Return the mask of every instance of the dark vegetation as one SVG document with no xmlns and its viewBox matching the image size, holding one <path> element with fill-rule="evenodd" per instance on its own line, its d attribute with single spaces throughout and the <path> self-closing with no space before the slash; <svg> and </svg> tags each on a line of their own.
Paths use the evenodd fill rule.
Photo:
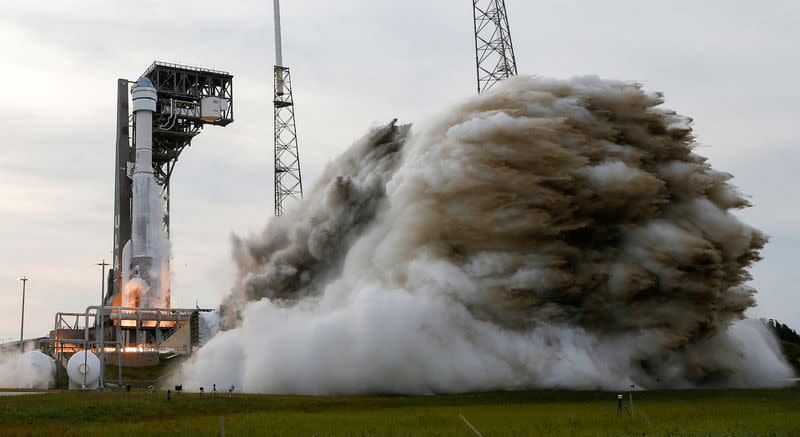
<svg viewBox="0 0 800 437">
<path fill-rule="evenodd" d="M 794 369 L 796 374 L 800 376 L 800 334 L 785 324 L 783 324 L 778 321 L 770 319 L 771 320 L 764 320 L 764 322 L 777 337 L 781 345 L 782 351 L 788 362 Z"/>
</svg>

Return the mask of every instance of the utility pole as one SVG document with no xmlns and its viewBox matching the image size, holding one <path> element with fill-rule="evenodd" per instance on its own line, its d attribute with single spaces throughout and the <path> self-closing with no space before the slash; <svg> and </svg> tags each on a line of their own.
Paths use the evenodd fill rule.
<svg viewBox="0 0 800 437">
<path fill-rule="evenodd" d="M 506 8 L 504 0 L 473 0 L 473 9 L 478 92 L 481 93 L 489 89 L 497 83 L 505 79 L 518 74 Z"/>
<path fill-rule="evenodd" d="M 279 0 L 273 0 L 274 6 L 275 36 L 276 63 L 274 69 L 274 189 L 275 215 L 280 217 L 285 211 L 284 201 L 289 198 L 301 201 L 303 194 L 294 107 L 290 71 L 288 67 L 283 66 L 282 53 L 282 43 Z"/>
<path fill-rule="evenodd" d="M 104 259 L 103 259 L 101 263 L 97 263 L 96 265 L 101 267 L 101 299 L 100 304 L 101 306 L 105 304 L 105 268 L 111 264 L 106 263 Z"/>
<path fill-rule="evenodd" d="M 20 343 L 20 351 L 24 353 L 23 333 L 24 335 L 24 324 L 25 304 L 26 284 L 29 279 L 24 276 L 20 279 L 22 282 L 22 309 L 21 320 Z"/>
</svg>

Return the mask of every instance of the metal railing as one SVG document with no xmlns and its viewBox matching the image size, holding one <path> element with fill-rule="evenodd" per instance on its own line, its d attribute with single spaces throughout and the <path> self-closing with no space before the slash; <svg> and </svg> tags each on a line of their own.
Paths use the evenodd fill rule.
<svg viewBox="0 0 800 437">
<path fill-rule="evenodd" d="M 231 76 L 229 72 L 200 67 L 191 66 L 165 62 L 159 61 L 154 61 L 151 65 L 142 75 L 143 77 L 146 76 L 150 73 L 158 66 L 165 67 L 201 72 Z"/>
</svg>

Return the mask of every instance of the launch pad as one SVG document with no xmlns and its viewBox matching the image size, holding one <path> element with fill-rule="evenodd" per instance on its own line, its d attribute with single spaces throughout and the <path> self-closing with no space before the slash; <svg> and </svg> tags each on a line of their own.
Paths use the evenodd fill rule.
<svg viewBox="0 0 800 437">
<path fill-rule="evenodd" d="M 106 363 L 119 367 L 118 384 L 122 384 L 122 368 L 157 366 L 162 355 L 178 356 L 191 354 L 208 336 L 208 330 L 199 314 L 213 311 L 209 309 L 176 309 L 98 306 L 90 306 L 83 312 L 60 312 L 56 314 L 53 327 L 48 337 L 37 341 L 36 348 L 54 358 L 58 366 L 66 368 L 68 360 L 74 356 L 89 353 L 99 359 L 99 375 L 96 385 L 105 386 Z"/>
<path fill-rule="evenodd" d="M 88 307 L 84 312 L 57 312 L 49 337 L 36 340 L 36 347 L 56 360 L 59 369 L 83 374 L 84 381 L 75 382 L 70 375 L 70 385 L 91 388 L 104 386 L 106 358 L 118 366 L 140 367 L 157 364 L 162 354 L 187 355 L 200 345 L 204 324 L 199 314 L 213 310 L 171 308 L 170 295 L 168 238 L 169 230 L 170 180 L 179 156 L 206 125 L 226 126 L 233 122 L 233 75 L 223 71 L 156 61 L 135 81 L 120 78 L 117 83 L 117 127 L 115 144 L 113 262 L 105 282 L 107 286 L 100 305 Z M 97 373 L 97 378 L 87 383 L 85 375 Z"/>
</svg>

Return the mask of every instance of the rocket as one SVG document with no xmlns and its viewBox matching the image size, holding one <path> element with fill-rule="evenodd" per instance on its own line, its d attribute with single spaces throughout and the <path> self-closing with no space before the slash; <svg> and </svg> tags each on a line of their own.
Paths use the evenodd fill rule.
<svg viewBox="0 0 800 437">
<path fill-rule="evenodd" d="M 161 248 L 164 240 L 162 226 L 163 212 L 157 194 L 158 187 L 154 178 L 152 163 L 153 137 L 153 115 L 156 110 L 157 93 L 151 81 L 145 77 L 141 77 L 132 88 L 133 111 L 135 122 L 135 159 L 132 180 L 132 222 L 131 239 L 125 246 L 123 253 L 124 266 L 128 267 L 123 275 L 124 281 L 129 282 L 140 278 L 147 286 L 136 281 L 137 287 L 125 286 L 125 292 L 133 296 L 122 296 L 128 305 L 147 307 L 167 307 L 170 299 L 163 297 L 162 283 L 162 260 L 163 254 Z"/>
</svg>

